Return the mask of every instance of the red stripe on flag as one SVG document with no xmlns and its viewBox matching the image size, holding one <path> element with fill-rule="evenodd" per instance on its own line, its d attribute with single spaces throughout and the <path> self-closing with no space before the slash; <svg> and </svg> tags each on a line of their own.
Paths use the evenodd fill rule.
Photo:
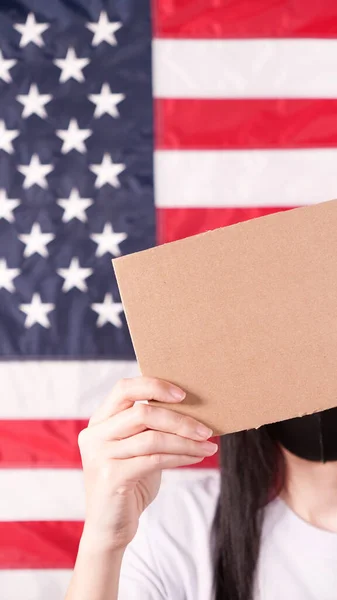
<svg viewBox="0 0 337 600">
<path fill-rule="evenodd" d="M 78 433 L 87 426 L 87 420 L 2 420 L 0 424 L 0 468 L 81 468 L 81 461 L 78 446 Z M 218 466 L 217 457 L 211 457 L 206 459 L 199 465 L 195 465 L 194 468 L 213 468 Z"/>
<path fill-rule="evenodd" d="M 279 0 L 275 2 L 268 0 L 153 0 L 153 9 L 154 33 L 155 37 L 178 38 L 265 38 L 269 37 L 284 38 L 294 37 L 303 38 L 317 37 L 322 38 L 332 38 L 337 36 L 337 3 L 333 0 L 325 0 L 319 3 L 308 0 Z"/>
<path fill-rule="evenodd" d="M 225 99 L 156 99 L 155 104 L 155 144 L 157 149 L 215 149 L 304 148 L 337 147 L 337 99 L 331 99 Z"/>
<path fill-rule="evenodd" d="M 216 208 L 209 207 L 205 208 L 167 208 L 157 209 L 157 240 L 159 244 L 165 243 L 221 227 L 230 225 L 254 218 L 289 209 L 284 207 L 273 207 L 261 208 L 257 207 L 245 208 Z"/>
<path fill-rule="evenodd" d="M 0 569 L 62 569 L 73 568 L 83 526 L 83 522 L 71 521 L 67 522 L 59 521 L 51 521 L 35 522 L 0 522 Z"/>
<path fill-rule="evenodd" d="M 79 432 L 87 426 L 87 420 L 0 420 L 0 468 L 30 468 L 34 467 L 75 468 L 81 467 L 81 463 L 77 440 Z"/>
</svg>

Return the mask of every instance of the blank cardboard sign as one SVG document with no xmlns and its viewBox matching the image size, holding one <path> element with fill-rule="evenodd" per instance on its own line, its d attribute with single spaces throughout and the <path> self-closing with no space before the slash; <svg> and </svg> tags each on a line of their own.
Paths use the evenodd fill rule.
<svg viewBox="0 0 337 600">
<path fill-rule="evenodd" d="M 258 427 L 265 424 L 337 406 L 337 200 L 316 205 L 275 214 L 215 230 L 116 259 L 113 263 L 140 370 L 145 375 L 162 378 L 177 384 L 187 391 L 187 397 L 181 405 L 172 408 L 194 417 L 211 427 L 218 434 Z"/>
</svg>

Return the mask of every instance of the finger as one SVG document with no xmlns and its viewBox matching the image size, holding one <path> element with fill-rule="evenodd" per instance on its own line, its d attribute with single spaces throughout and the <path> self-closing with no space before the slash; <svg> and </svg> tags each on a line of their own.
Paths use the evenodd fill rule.
<svg viewBox="0 0 337 600">
<path fill-rule="evenodd" d="M 123 439 L 138 434 L 149 429 L 169 433 L 173 433 L 182 437 L 197 440 L 205 440 L 212 436 L 213 431 L 196 420 L 192 418 L 176 412 L 162 408 L 146 404 L 138 403 L 138 404 L 108 419 L 100 425 L 101 430 L 101 434 L 106 440 Z"/>
<path fill-rule="evenodd" d="M 178 387 L 166 381 L 154 378 L 144 377 L 134 377 L 136 378 L 124 379 L 119 380 L 106 400 L 95 412 L 89 421 L 89 425 L 96 424 L 132 406 L 137 401 L 154 400 L 171 403 L 177 403 L 182 401 L 187 394 Z"/>
<path fill-rule="evenodd" d="M 127 461 L 127 468 L 123 473 L 123 478 L 125 483 L 145 477 L 159 471 L 201 463 L 205 457 L 184 455 L 166 454 L 155 454 L 151 455 L 143 456 L 133 458 Z"/>
<path fill-rule="evenodd" d="M 123 440 L 109 442 L 107 445 L 107 452 L 108 458 L 119 459 L 126 459 L 140 456 L 156 454 L 171 454 L 195 456 L 202 456 L 204 457 L 213 455 L 217 450 L 217 444 L 207 441 L 202 442 L 185 438 L 172 434 L 159 432 L 158 431 L 149 430 Z"/>
</svg>

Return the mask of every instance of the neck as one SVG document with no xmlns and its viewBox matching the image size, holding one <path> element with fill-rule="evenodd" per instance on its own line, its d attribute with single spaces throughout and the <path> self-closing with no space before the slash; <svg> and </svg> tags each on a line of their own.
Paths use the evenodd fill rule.
<svg viewBox="0 0 337 600">
<path fill-rule="evenodd" d="M 281 496 L 295 513 L 302 518 L 316 527 L 337 533 L 337 462 L 329 462 L 324 464 L 305 460 L 298 457 L 283 449 L 285 464 L 285 481 Z"/>
</svg>

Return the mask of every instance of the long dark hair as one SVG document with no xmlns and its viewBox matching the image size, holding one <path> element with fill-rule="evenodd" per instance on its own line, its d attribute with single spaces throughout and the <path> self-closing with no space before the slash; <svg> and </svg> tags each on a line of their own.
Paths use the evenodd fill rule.
<svg viewBox="0 0 337 600">
<path fill-rule="evenodd" d="M 220 438 L 221 486 L 218 505 L 214 522 L 215 558 L 214 588 L 216 600 L 251 600 L 253 591 L 254 577 L 259 553 L 262 519 L 261 510 L 271 499 L 282 485 L 283 472 L 282 459 L 278 446 L 269 436 L 266 426 L 256 430 L 251 430 L 227 435 Z"/>
</svg>

